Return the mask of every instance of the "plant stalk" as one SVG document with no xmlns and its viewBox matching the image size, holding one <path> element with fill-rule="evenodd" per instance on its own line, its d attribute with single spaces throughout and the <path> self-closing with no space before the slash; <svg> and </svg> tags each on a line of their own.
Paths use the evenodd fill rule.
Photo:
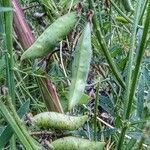
<svg viewBox="0 0 150 150">
<path fill-rule="evenodd" d="M 94 109 L 94 139 L 95 143 L 97 140 L 97 114 L 98 110 L 99 96 L 99 91 L 100 83 L 98 82 L 96 89 L 96 95 Z"/>
<path fill-rule="evenodd" d="M 125 119 L 127 119 L 128 120 L 130 116 L 133 100 L 135 93 L 137 82 L 139 75 L 140 67 L 142 63 L 142 61 L 144 54 L 146 42 L 148 34 L 148 33 L 150 26 L 150 0 L 148 1 L 148 5 L 146 17 L 144 26 L 144 30 L 142 35 L 142 39 L 140 43 L 139 50 L 137 56 L 135 68 L 132 80 L 131 87 L 129 95 L 129 97 L 126 113 Z M 125 133 L 127 129 L 125 125 L 122 129 L 122 130 L 119 141 L 118 146 L 118 148 L 116 149 L 120 150 L 122 146 L 124 138 L 124 131 Z"/>
<path fill-rule="evenodd" d="M 0 101 L 0 111 L 1 111 L 3 115 L 9 123 L 15 132 L 19 139 L 25 147 L 27 149 L 33 150 L 31 146 L 28 142 L 24 135 L 23 134 L 21 130 L 18 126 L 16 122 L 13 118 L 10 113 L 6 107 L 3 103 L 1 99 Z"/>
<path fill-rule="evenodd" d="M 95 14 L 94 13 L 94 17 L 93 15 L 92 21 L 94 28 L 95 33 L 99 43 L 101 47 L 102 52 L 103 50 L 104 56 L 105 56 L 110 67 L 117 80 L 122 87 L 123 88 L 125 89 L 126 86 L 118 69 L 114 61 L 113 62 L 113 58 L 112 58 L 110 53 L 107 47 L 106 43 L 102 34 L 102 32 L 98 24 L 97 18 Z M 89 4 L 90 6 L 94 11 L 95 13 L 96 11 L 94 5 L 94 4 L 93 0 L 89 0 Z"/>
<path fill-rule="evenodd" d="M 132 31 L 131 44 L 129 52 L 129 58 L 127 66 L 128 67 L 127 70 L 128 68 L 127 75 L 127 80 L 126 85 L 127 85 L 125 93 L 125 96 L 126 94 L 125 98 L 127 101 L 128 104 L 129 100 L 129 94 L 131 89 L 132 75 L 133 71 L 134 59 L 135 61 L 134 57 L 135 59 L 134 55 L 136 44 L 135 46 L 136 39 L 137 29 L 140 15 L 140 11 L 142 2 L 142 0 L 138 0 L 137 2 L 137 6 L 136 11 L 134 17 L 135 18 Z M 129 118 L 124 118 L 127 119 Z"/>
<path fill-rule="evenodd" d="M 135 93 L 137 82 L 139 75 L 140 69 L 142 62 L 145 50 L 146 41 L 148 36 L 148 34 L 150 27 L 150 0 L 149 0 L 148 4 L 147 13 L 144 26 L 144 29 L 141 42 L 140 41 L 140 46 L 137 56 L 135 68 L 132 81 L 131 88 L 130 92 L 128 105 L 126 115 L 126 119 L 129 119 L 130 114 L 131 110 L 132 102 L 133 102 L 133 98 Z"/>
<path fill-rule="evenodd" d="M 14 73 L 13 69 L 14 65 L 13 56 L 13 52 L 12 35 L 12 19 L 13 21 L 12 13 L 10 10 L 9 12 L 5 12 L 4 15 L 5 29 L 4 27 L 5 33 L 5 55 L 6 71 L 6 80 L 8 88 L 9 95 L 10 95 L 14 105 L 15 105 L 15 90 L 14 77 Z M 11 0 L 3 0 L 3 3 L 4 7 L 12 7 Z"/>
</svg>

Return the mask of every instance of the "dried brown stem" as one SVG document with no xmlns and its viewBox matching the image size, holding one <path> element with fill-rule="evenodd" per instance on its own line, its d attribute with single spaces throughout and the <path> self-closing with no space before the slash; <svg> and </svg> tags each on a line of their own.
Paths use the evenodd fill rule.
<svg viewBox="0 0 150 150">
<path fill-rule="evenodd" d="M 25 20 L 24 14 L 22 10 L 20 5 L 19 4 L 18 0 L 13 0 L 12 3 L 14 10 L 14 19 L 13 17 L 14 24 L 13 24 L 15 32 L 18 38 L 18 40 L 21 44 L 24 49 L 26 49 L 32 45 L 35 40 L 35 38 L 31 31 L 30 27 L 29 26 Z"/>
<path fill-rule="evenodd" d="M 34 43 L 35 39 L 34 35 L 33 35 L 31 30 L 25 19 L 23 11 L 20 5 L 18 0 L 12 0 L 12 2 L 14 10 L 14 29 L 18 38 L 18 40 L 21 44 L 24 49 L 27 49 L 28 48 Z M 58 112 L 63 112 L 63 110 L 59 99 L 56 91 L 56 87 L 52 84 L 50 80 L 47 80 L 45 83 L 45 84 L 47 87 L 49 91 L 51 96 L 52 96 L 54 104 L 58 104 L 56 106 L 58 109 L 59 107 Z M 44 100 L 48 102 L 47 104 L 49 104 L 50 99 L 46 99 Z M 39 80 L 39 78 L 36 79 Z M 49 107 L 48 105 L 47 107 Z"/>
</svg>

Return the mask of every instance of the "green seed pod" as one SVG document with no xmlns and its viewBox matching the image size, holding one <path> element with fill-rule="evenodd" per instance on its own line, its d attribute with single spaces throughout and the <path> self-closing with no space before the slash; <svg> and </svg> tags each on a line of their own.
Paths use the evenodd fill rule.
<svg viewBox="0 0 150 150">
<path fill-rule="evenodd" d="M 77 13 L 75 12 L 71 12 L 73 13 L 69 13 L 59 18 L 46 29 L 32 45 L 31 47 L 24 52 L 21 58 L 21 60 L 28 58 L 36 58 L 47 55 L 47 54 L 53 50 L 57 43 L 58 43 L 64 39 L 73 28 L 75 24 L 77 21 Z"/>
<path fill-rule="evenodd" d="M 50 129 L 50 128 L 66 130 L 75 130 L 79 128 L 88 120 L 88 116 L 86 115 L 78 117 L 74 116 L 70 116 L 63 114 L 55 112 L 44 112 L 36 115 L 32 118 L 33 124 L 41 128 Z"/>
<path fill-rule="evenodd" d="M 116 17 L 116 21 L 117 21 L 124 24 L 128 24 L 129 23 L 128 20 L 127 21 L 124 17 L 120 16 L 118 16 Z"/>
<path fill-rule="evenodd" d="M 58 139 L 52 142 L 51 144 L 54 148 L 56 150 L 103 150 L 105 145 L 105 143 L 104 142 L 100 142 L 88 141 L 90 140 L 74 137 L 68 136 L 70 137 L 66 137 Z"/>
<path fill-rule="evenodd" d="M 131 12 L 135 11 L 134 10 L 132 4 L 130 0 L 122 0 L 122 3 L 126 11 Z"/>
<path fill-rule="evenodd" d="M 75 51 L 75 55 L 72 68 L 72 77 L 69 94 L 69 110 L 73 108 L 76 104 L 78 104 L 84 92 L 85 87 L 87 78 L 89 72 L 90 64 L 92 56 L 91 39 L 91 30 L 90 23 L 87 23 L 87 24 L 77 44 Z"/>
</svg>

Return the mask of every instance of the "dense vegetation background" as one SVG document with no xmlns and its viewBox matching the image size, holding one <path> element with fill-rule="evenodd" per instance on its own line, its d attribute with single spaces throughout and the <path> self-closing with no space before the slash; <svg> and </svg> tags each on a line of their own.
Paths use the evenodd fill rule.
<svg viewBox="0 0 150 150">
<path fill-rule="evenodd" d="M 150 149 L 150 46 L 150 0 L 81 0 L 14 0 L 0 0 L 0 149 L 29 149 L 33 150 L 38 149 L 64 149 L 68 150 L 77 149 L 104 149 L 116 149 L 121 150 L 140 149 Z M 43 115 L 41 121 L 41 125 L 35 123 L 34 119 L 37 114 Z M 77 137 L 76 139 L 69 139 L 69 142 L 62 138 L 70 136 Z M 49 118 L 50 114 L 46 115 L 42 112 L 58 112 Z M 74 116 L 76 120 L 69 122 L 68 116 Z M 64 140 L 61 144 L 54 142 L 61 138 Z M 81 144 L 82 140 L 78 138 L 89 139 Z M 83 119 L 84 116 L 88 116 L 88 119 Z M 105 146 L 100 144 L 105 141 Z M 97 147 L 94 145 L 101 142 Z M 61 19 L 65 14 L 66 18 Z M 66 122 L 69 124 L 67 128 Z M 88 143 L 93 140 L 93 143 Z"/>
</svg>

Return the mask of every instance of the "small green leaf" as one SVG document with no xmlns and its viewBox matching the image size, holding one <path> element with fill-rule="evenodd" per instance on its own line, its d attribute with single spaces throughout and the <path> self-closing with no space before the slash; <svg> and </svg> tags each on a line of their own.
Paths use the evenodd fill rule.
<svg viewBox="0 0 150 150">
<path fill-rule="evenodd" d="M 104 96 L 100 96 L 100 106 L 106 111 L 112 115 L 114 114 L 114 105 L 112 101 L 109 97 Z"/>
<path fill-rule="evenodd" d="M 86 95 L 88 94 L 83 93 L 81 98 L 79 102 L 81 104 L 87 104 L 88 100 L 89 102 L 90 96 Z"/>
<path fill-rule="evenodd" d="M 144 97 L 145 83 L 145 79 L 143 74 L 141 74 L 138 88 L 137 95 L 137 114 L 139 118 L 143 118 L 144 104 Z"/>
</svg>

